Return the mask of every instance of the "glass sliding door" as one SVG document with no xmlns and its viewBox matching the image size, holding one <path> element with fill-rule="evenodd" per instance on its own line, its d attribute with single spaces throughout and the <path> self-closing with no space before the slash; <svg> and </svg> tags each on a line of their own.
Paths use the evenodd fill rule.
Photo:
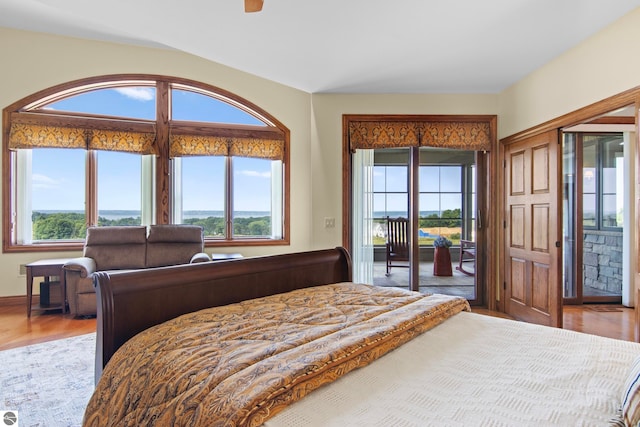
<svg viewBox="0 0 640 427">
<path fill-rule="evenodd" d="M 477 299 L 477 293 L 475 277 L 475 254 L 476 196 L 475 192 L 476 172 L 474 151 L 455 150 L 421 147 L 420 152 L 419 181 L 419 226 L 418 230 L 420 249 L 420 289 L 425 292 L 462 296 L 473 302 Z"/>
<path fill-rule="evenodd" d="M 392 267 L 387 269 L 387 243 L 389 239 L 387 223 L 387 218 L 406 218 L 409 224 L 417 224 L 417 230 L 408 227 L 407 233 L 416 238 L 418 247 L 418 287 L 421 292 L 440 293 L 463 296 L 472 301 L 476 301 L 478 296 L 475 277 L 475 264 L 476 220 L 476 153 L 472 151 L 426 148 L 415 149 L 416 156 L 412 156 L 410 148 L 378 149 L 374 150 L 373 185 L 373 212 L 374 272 L 373 283 L 382 286 L 393 286 L 412 289 L 409 261 L 392 262 Z M 415 202 L 418 206 L 417 220 L 411 217 L 411 176 L 414 165 L 418 170 L 416 184 L 418 188 Z M 442 271 L 437 272 L 435 260 L 436 252 L 449 254 Z M 439 250 L 433 245 L 439 241 L 451 242 L 451 246 Z M 460 262 L 462 243 L 467 244 L 464 259 Z M 412 164 L 412 159 L 418 162 L 417 166 Z"/>
<path fill-rule="evenodd" d="M 622 133 L 595 135 L 583 135 L 584 156 L 583 167 L 584 216 L 583 229 L 583 301 L 619 301 L 621 297 L 623 272 L 622 263 L 623 244 L 624 182 L 624 150 Z"/>
<path fill-rule="evenodd" d="M 564 261 L 563 275 L 565 303 L 602 302 L 617 302 L 621 301 L 623 276 L 624 200 L 624 141 L 622 133 L 565 133 L 563 139 L 563 211 Z"/>
<path fill-rule="evenodd" d="M 564 303 L 574 303 L 582 300 L 582 275 L 578 273 L 582 264 L 582 240 L 577 238 L 578 234 L 577 229 L 581 229 L 583 204 L 577 203 L 578 194 L 582 194 L 582 186 L 578 176 L 578 170 L 577 161 L 579 157 L 577 153 L 576 134 L 566 133 L 563 136 L 563 151 L 562 174 L 563 180 L 562 203 L 563 225 L 563 281 Z"/>
<path fill-rule="evenodd" d="M 378 149 L 374 151 L 373 184 L 373 216 L 374 268 L 374 284 L 388 286 L 409 287 L 409 261 L 394 261 L 391 267 L 387 268 L 387 246 L 388 236 L 387 217 L 409 219 L 409 166 L 410 148 L 402 148 L 398 149 Z"/>
</svg>

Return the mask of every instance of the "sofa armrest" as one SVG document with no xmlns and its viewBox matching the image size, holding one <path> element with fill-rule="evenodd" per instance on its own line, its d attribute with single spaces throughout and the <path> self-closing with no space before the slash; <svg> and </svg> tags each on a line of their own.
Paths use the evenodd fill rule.
<svg viewBox="0 0 640 427">
<path fill-rule="evenodd" d="M 80 277 L 85 278 L 93 274 L 96 270 L 96 264 L 94 258 L 84 257 L 78 257 L 68 261 L 63 265 L 63 269 L 66 271 L 79 273 Z"/>
<path fill-rule="evenodd" d="M 196 263 L 207 262 L 211 261 L 211 259 L 208 254 L 201 252 L 194 255 L 193 255 L 190 261 L 190 263 Z"/>
</svg>

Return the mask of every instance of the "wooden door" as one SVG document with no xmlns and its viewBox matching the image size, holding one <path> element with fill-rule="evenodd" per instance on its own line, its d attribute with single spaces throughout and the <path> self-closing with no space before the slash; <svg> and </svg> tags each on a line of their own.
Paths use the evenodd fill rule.
<svg viewBox="0 0 640 427">
<path fill-rule="evenodd" d="M 504 285 L 505 311 L 517 319 L 545 325 L 562 327 L 561 244 L 561 215 L 559 199 L 561 192 L 558 183 L 560 145 L 557 131 L 551 131 L 505 146 L 505 277 Z"/>
</svg>

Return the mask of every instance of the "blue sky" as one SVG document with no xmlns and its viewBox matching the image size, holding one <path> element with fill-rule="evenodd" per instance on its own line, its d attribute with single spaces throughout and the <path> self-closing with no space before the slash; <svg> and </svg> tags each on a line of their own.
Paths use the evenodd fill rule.
<svg viewBox="0 0 640 427">
<path fill-rule="evenodd" d="M 32 210 L 84 210 L 84 182 L 85 154 L 83 150 L 66 150 L 34 149 L 32 173 L 33 193 Z M 103 89 L 75 96 L 49 105 L 51 109 L 147 119 L 155 119 L 155 89 L 151 87 L 130 87 L 115 89 Z M 99 156 L 99 210 L 140 210 L 140 157 L 123 153 L 101 152 Z M 183 170 L 184 193 L 183 210 L 223 210 L 224 182 L 219 159 L 185 158 Z M 258 159 L 236 158 L 234 162 L 235 210 L 249 210 L 270 211 L 270 161 Z M 196 93 L 179 90 L 173 90 L 173 119 L 243 124 L 263 124 L 252 116 L 224 102 Z"/>
</svg>

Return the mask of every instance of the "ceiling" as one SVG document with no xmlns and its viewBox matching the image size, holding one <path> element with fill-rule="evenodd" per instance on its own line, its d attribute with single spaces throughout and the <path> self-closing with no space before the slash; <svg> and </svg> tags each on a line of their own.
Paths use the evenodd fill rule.
<svg viewBox="0 0 640 427">
<path fill-rule="evenodd" d="M 640 5 L 640 0 L 320 0 L 266 0 L 262 12 L 245 14 L 242 0 L 111 0 L 102 2 L 82 0 L 0 0 L 0 26 L 68 36 L 179 50 L 311 93 L 498 93 Z"/>
</svg>

